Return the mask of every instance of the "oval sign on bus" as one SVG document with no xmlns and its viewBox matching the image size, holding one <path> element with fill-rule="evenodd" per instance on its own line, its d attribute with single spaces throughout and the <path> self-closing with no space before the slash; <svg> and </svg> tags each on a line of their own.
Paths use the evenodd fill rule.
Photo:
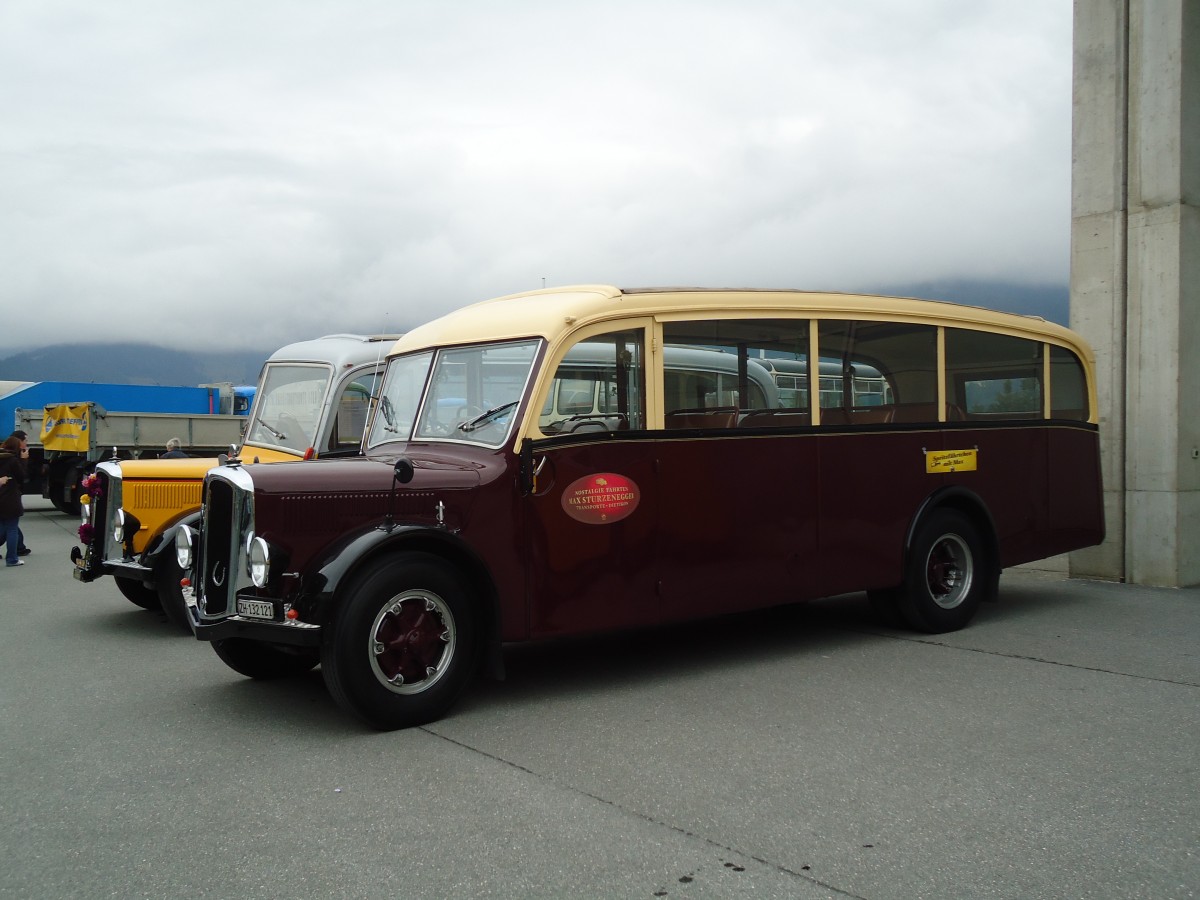
<svg viewBox="0 0 1200 900">
<path fill-rule="evenodd" d="M 633 481 L 621 475 L 610 473 L 601 473 L 577 479 L 565 488 L 562 497 L 562 506 L 567 515 L 583 524 L 611 524 L 627 517 L 635 511 L 640 500 L 640 491 Z"/>
</svg>

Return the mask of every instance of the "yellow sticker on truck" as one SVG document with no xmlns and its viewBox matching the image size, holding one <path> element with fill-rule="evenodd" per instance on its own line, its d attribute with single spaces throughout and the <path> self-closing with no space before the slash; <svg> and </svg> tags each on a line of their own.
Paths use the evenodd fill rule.
<svg viewBox="0 0 1200 900">
<path fill-rule="evenodd" d="M 977 449 L 931 451 L 926 453 L 926 471 L 930 474 L 945 474 L 958 472 L 977 471 Z"/>
<path fill-rule="evenodd" d="M 40 441 L 45 450 L 64 451 L 78 451 L 87 452 L 90 448 L 90 407 L 85 404 L 52 404 L 44 407 Z"/>
</svg>

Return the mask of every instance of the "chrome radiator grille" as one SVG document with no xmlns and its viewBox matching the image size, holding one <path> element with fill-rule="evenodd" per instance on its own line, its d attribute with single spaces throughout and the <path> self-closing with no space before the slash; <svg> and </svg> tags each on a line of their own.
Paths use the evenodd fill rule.
<svg viewBox="0 0 1200 900">
<path fill-rule="evenodd" d="M 201 618 L 222 618 L 235 612 L 237 590 L 250 584 L 246 571 L 246 544 L 253 531 L 253 482 L 243 470 L 233 467 L 220 467 L 209 472 L 205 482 L 198 565 L 197 596 Z"/>
<path fill-rule="evenodd" d="M 123 546 L 114 542 L 112 538 L 113 527 L 117 512 L 123 507 L 123 482 L 119 463 L 112 461 L 104 461 L 96 465 L 95 474 L 100 480 L 100 495 L 92 499 L 94 505 L 92 523 L 95 531 L 91 545 L 93 558 L 103 561 L 121 561 L 125 555 Z"/>
</svg>

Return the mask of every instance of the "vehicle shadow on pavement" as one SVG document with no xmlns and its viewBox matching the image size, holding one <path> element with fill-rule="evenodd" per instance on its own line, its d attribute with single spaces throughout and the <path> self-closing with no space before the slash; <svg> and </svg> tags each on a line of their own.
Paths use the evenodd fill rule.
<svg viewBox="0 0 1200 900">
<path fill-rule="evenodd" d="M 168 639 L 177 638 L 195 643 L 194 639 L 168 620 L 164 612 L 158 609 L 143 609 L 129 603 L 126 608 L 118 607 L 93 610 L 89 616 L 77 618 L 79 634 L 84 635 L 91 633 L 122 637 L 132 635 L 149 640 L 157 638 Z M 63 626 L 66 631 L 70 630 L 69 622 Z"/>
<path fill-rule="evenodd" d="M 863 593 L 859 593 L 684 623 L 507 646 L 504 651 L 505 678 L 502 682 L 479 676 L 448 716 L 491 707 L 519 708 L 573 695 L 615 694 L 645 684 L 698 677 L 716 680 L 737 677 L 740 669 L 750 678 L 759 666 L 793 660 L 798 663 L 898 640 L 927 640 L 935 637 L 883 624 Z M 374 731 L 337 707 L 325 687 L 319 668 L 295 677 L 263 682 L 232 675 L 213 655 L 213 678 L 189 698 L 201 714 L 255 718 L 266 732 L 285 732 L 300 726 L 333 736 Z M 971 628 L 1036 614 L 1039 607 L 1086 602 L 1055 593 L 1036 582 L 1002 588 L 1000 603 L 984 604 Z M 114 631 L 135 628 L 140 636 L 187 639 L 156 611 L 129 610 L 97 616 L 96 625 Z M 194 651 L 212 653 L 207 647 L 196 646 Z"/>
<path fill-rule="evenodd" d="M 853 646 L 886 639 L 886 632 L 862 597 L 861 606 L 832 614 L 812 603 L 794 604 L 691 622 L 651 627 L 637 630 L 506 646 L 504 682 L 480 681 L 467 699 L 487 702 L 502 699 L 517 702 L 537 697 L 545 699 L 573 692 L 616 690 L 648 682 L 695 676 L 730 677 L 731 670 L 796 657 L 834 654 Z"/>
</svg>

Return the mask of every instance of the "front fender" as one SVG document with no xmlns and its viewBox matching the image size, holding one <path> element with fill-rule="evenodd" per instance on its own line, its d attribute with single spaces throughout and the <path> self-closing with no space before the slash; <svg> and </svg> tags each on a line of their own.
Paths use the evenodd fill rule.
<svg viewBox="0 0 1200 900">
<path fill-rule="evenodd" d="M 164 552 L 173 552 L 175 537 L 175 530 L 178 525 L 187 525 L 197 529 L 203 511 L 198 509 L 190 511 L 169 523 L 156 535 L 152 537 L 146 549 L 141 556 L 141 563 L 151 570 Z"/>
<path fill-rule="evenodd" d="M 391 554 L 402 552 L 422 552 L 440 557 L 462 577 L 476 599 L 486 646 L 485 667 L 494 678 L 503 678 L 503 663 L 500 655 L 499 624 L 499 596 L 486 564 L 456 533 L 445 529 L 419 525 L 401 525 L 390 528 L 376 527 L 348 537 L 327 549 L 302 578 L 299 603 L 307 608 L 308 620 L 324 626 L 330 625 L 345 590 L 376 561 Z"/>
<path fill-rule="evenodd" d="M 473 551 L 454 534 L 446 530 L 417 525 L 400 525 L 390 528 L 376 527 L 351 536 L 332 545 L 310 567 L 302 582 L 302 594 L 323 606 L 331 604 L 344 586 L 373 561 L 387 554 L 404 550 L 426 550 L 453 562 L 465 558 L 471 559 L 476 567 L 483 568 Z"/>
</svg>

